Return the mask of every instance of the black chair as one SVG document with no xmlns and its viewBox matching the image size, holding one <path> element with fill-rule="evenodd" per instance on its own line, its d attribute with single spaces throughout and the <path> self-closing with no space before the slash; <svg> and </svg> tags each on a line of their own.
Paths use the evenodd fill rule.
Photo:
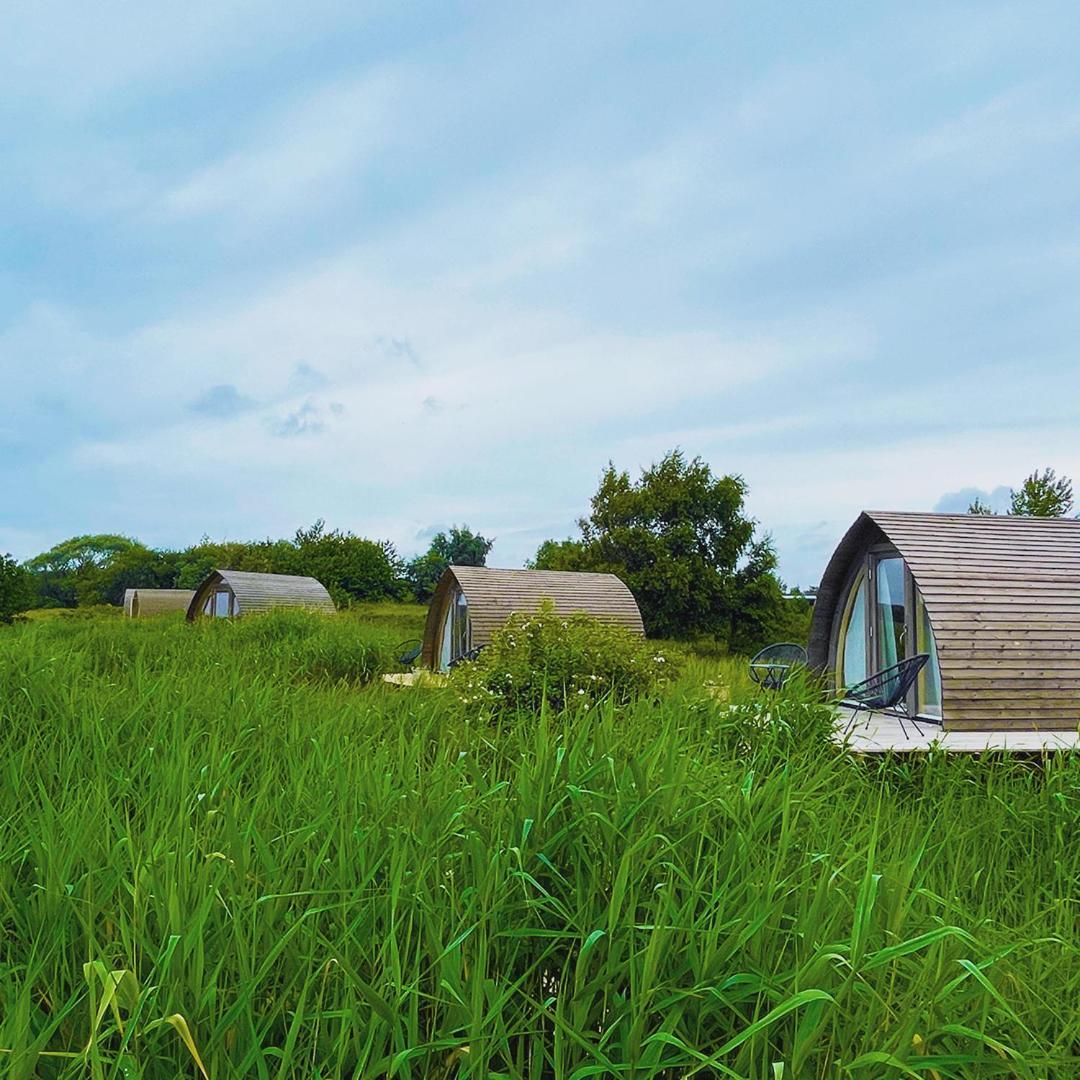
<svg viewBox="0 0 1080 1080">
<path fill-rule="evenodd" d="M 423 641 L 420 639 L 409 639 L 398 646 L 396 651 L 406 650 L 397 657 L 399 664 L 406 668 L 411 668 L 423 651 Z"/>
<path fill-rule="evenodd" d="M 807 653 L 803 646 L 792 643 L 779 643 L 768 646 L 760 651 L 751 659 L 749 667 L 751 680 L 764 689 L 777 690 L 782 688 L 792 669 L 796 667 L 805 667 L 807 663 Z"/>
<path fill-rule="evenodd" d="M 450 661 L 449 668 L 452 669 L 463 663 L 470 662 L 476 660 L 485 647 L 482 643 L 481 645 L 476 646 Z"/>
<path fill-rule="evenodd" d="M 909 718 L 921 736 L 922 732 L 914 717 L 907 714 L 906 699 L 919 674 L 930 658 L 929 654 L 923 653 L 907 658 L 876 673 L 867 679 L 843 690 L 840 705 L 853 708 L 852 725 L 862 710 L 887 712 L 896 715 L 906 738 L 907 732 L 903 718 Z"/>
</svg>

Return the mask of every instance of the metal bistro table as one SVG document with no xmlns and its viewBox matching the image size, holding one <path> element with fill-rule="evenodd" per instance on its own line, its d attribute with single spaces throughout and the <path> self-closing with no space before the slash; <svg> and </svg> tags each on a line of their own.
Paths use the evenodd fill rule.
<svg viewBox="0 0 1080 1080">
<path fill-rule="evenodd" d="M 751 660 L 749 666 L 750 677 L 760 687 L 767 690 L 778 690 L 782 688 L 793 668 L 807 666 L 807 653 L 803 646 L 793 643 L 778 643 L 767 647 L 758 652 Z"/>
</svg>

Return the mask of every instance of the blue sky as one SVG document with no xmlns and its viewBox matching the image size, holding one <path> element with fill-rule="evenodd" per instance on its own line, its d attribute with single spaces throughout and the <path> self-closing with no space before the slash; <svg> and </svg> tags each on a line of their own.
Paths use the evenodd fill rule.
<svg viewBox="0 0 1080 1080">
<path fill-rule="evenodd" d="M 1080 478 L 1077 401 L 1080 396 L 1080 11 L 1075 4 L 579 4 L 203 3 L 142 5 L 7 4 L 0 21 L 0 548 L 25 558 L 73 533 L 121 531 L 156 545 L 289 534 L 318 517 L 413 553 L 437 527 L 464 522 L 498 539 L 492 562 L 518 566 L 544 538 L 569 535 L 607 460 L 635 471 L 676 445 L 750 481 L 752 512 L 773 535 L 789 582 L 814 583 L 833 544 L 861 508 L 963 509 L 974 491 L 991 492 L 1046 464 Z"/>
</svg>

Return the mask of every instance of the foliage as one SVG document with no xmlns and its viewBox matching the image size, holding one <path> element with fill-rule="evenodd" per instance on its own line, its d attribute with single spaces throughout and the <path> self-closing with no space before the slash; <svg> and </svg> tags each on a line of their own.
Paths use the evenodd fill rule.
<svg viewBox="0 0 1080 1080">
<path fill-rule="evenodd" d="M 593 705 L 607 697 L 620 704 L 657 691 L 671 679 L 675 666 L 665 652 L 622 627 L 610 625 L 584 614 L 559 615 L 549 599 L 535 613 L 514 613 L 476 660 L 458 665 L 451 674 L 451 687 L 466 702 L 480 702 L 498 709 L 538 709 L 545 700 L 555 710 L 571 705 Z"/>
<path fill-rule="evenodd" d="M 391 543 L 374 541 L 336 530 L 326 531 L 323 520 L 319 520 L 310 528 L 296 532 L 294 544 L 295 554 L 292 572 L 313 577 L 323 583 L 340 607 L 357 600 L 378 601 L 399 597 L 401 590 L 400 583 L 404 568 Z"/>
<path fill-rule="evenodd" d="M 26 610 L 32 602 L 33 594 L 29 575 L 25 568 L 10 555 L 0 554 L 0 623 L 10 623 L 14 616 Z"/>
<path fill-rule="evenodd" d="M 494 542 L 472 532 L 467 526 L 452 526 L 449 533 L 440 532 L 435 535 L 427 552 L 414 558 L 408 563 L 406 574 L 415 599 L 420 602 L 427 602 L 431 597 L 439 580 L 449 565 L 483 566 Z"/>
<path fill-rule="evenodd" d="M 1025 479 L 1020 489 L 1011 491 L 1010 514 L 1046 517 L 1063 517 L 1069 514 L 1073 506 L 1073 490 L 1071 480 L 1064 476 L 1058 478 L 1052 468 L 1048 468 L 1041 472 L 1037 470 Z"/>
<path fill-rule="evenodd" d="M 805 695 L 761 695 L 746 687 L 745 664 L 693 662 L 661 698 L 567 712 L 504 712 L 491 724 L 446 694 L 364 687 L 302 673 L 293 657 L 296 643 L 345 630 L 380 647 L 381 635 L 349 612 L 333 619 L 208 621 L 57 618 L 20 624 L 0 636 L 0 753 L 9 781 L 0 786 L 0 1039 L 5 1075 L 161 1079 L 198 1075 L 192 1046 L 210 1076 L 459 1078 L 680 1077 L 1075 1077 L 1080 1026 L 1077 1010 L 1080 758 L 1052 755 L 1038 767 L 1006 759 L 929 756 L 920 760 L 854 761 L 823 738 L 825 712 Z M 113 971 L 116 1009 L 105 1000 Z"/>
<path fill-rule="evenodd" d="M 33 574 L 39 603 L 43 606 L 73 607 L 78 603 L 101 603 L 100 586 L 101 573 L 113 559 L 137 546 L 137 542 L 130 538 L 114 534 L 79 535 L 62 542 L 27 562 L 26 567 Z"/>
<path fill-rule="evenodd" d="M 708 465 L 698 457 L 688 461 L 678 449 L 647 469 L 636 483 L 610 463 L 591 502 L 591 514 L 579 521 L 581 539 L 542 544 L 532 565 L 540 569 L 588 570 L 614 572 L 629 586 L 639 604 L 649 636 L 680 638 L 714 636 L 734 650 L 751 651 L 774 638 L 785 617 L 783 589 L 775 574 L 776 557 L 769 537 L 756 537 L 756 523 L 745 514 L 746 482 L 737 475 L 714 477 Z"/>
<path fill-rule="evenodd" d="M 390 543 L 364 539 L 338 530 L 327 531 L 321 519 L 309 528 L 298 530 L 293 540 L 278 540 L 213 542 L 204 537 L 199 543 L 181 551 L 158 551 L 121 536 L 87 536 L 72 538 L 27 563 L 32 573 L 39 606 L 82 606 L 100 604 L 121 604 L 127 587 L 195 589 L 215 569 L 312 576 L 324 584 L 340 608 L 356 602 L 396 599 L 402 595 L 404 566 Z"/>
<path fill-rule="evenodd" d="M 1010 506 L 1008 514 L 1016 516 L 1067 517 L 1073 508 L 1073 487 L 1071 479 L 1065 476 L 1057 477 L 1054 469 L 1048 468 L 1042 471 L 1036 470 L 1027 477 L 1019 489 L 1010 489 Z M 977 496 L 968 508 L 968 513 L 975 515 L 994 515 L 993 509 Z"/>
</svg>

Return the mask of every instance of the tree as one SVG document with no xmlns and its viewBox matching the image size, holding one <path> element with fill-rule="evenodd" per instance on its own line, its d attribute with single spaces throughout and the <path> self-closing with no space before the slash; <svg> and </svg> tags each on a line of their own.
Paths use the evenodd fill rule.
<svg viewBox="0 0 1080 1080">
<path fill-rule="evenodd" d="M 373 601 L 395 599 L 400 596 L 404 566 L 390 542 L 365 539 L 348 532 L 326 531 L 324 522 L 320 519 L 309 528 L 297 530 L 293 546 L 295 550 L 293 568 L 289 572 L 314 577 L 323 583 L 339 607 L 354 601 Z"/>
<path fill-rule="evenodd" d="M 1073 492 L 1071 479 L 1064 476 L 1058 478 L 1052 468 L 1047 468 L 1041 473 L 1037 470 L 1025 479 L 1020 489 L 1011 491 L 1010 510 L 1011 515 L 1022 515 L 1046 517 L 1063 517 L 1069 514 L 1073 506 Z"/>
<path fill-rule="evenodd" d="M 1073 491 L 1072 482 L 1067 476 L 1057 477 L 1053 468 L 1047 468 L 1041 472 L 1037 469 L 1025 479 L 1020 489 L 1010 489 L 1010 506 L 1008 514 L 1014 516 L 1066 517 L 1073 508 Z M 995 512 L 977 496 L 968 509 L 968 513 L 974 515 L 991 515 Z"/>
<path fill-rule="evenodd" d="M 0 554 L 0 623 L 10 623 L 14 616 L 29 608 L 32 602 L 33 592 L 30 576 L 26 569 L 10 555 Z"/>
<path fill-rule="evenodd" d="M 101 571 L 120 554 L 139 546 L 134 539 L 114 534 L 100 534 L 73 537 L 28 561 L 25 565 L 33 577 L 39 605 L 48 606 L 74 607 L 79 603 L 101 603 Z"/>
<path fill-rule="evenodd" d="M 649 635 L 677 638 L 711 636 L 735 650 L 748 650 L 767 641 L 787 617 L 782 586 L 775 574 L 776 558 L 770 538 L 756 535 L 756 522 L 745 513 L 746 481 L 738 474 L 715 477 L 701 457 L 690 461 L 677 449 L 643 472 L 637 483 L 610 462 L 591 501 L 591 514 L 578 522 L 581 539 L 545 542 L 531 564 L 538 569 L 592 570 L 616 573 L 636 595 Z"/>
<path fill-rule="evenodd" d="M 450 527 L 449 534 L 440 532 L 435 535 L 427 552 L 411 560 L 406 567 L 406 575 L 415 597 L 421 603 L 430 599 L 440 578 L 449 565 L 483 566 L 494 542 L 470 530 L 467 525 L 459 526 Z"/>
</svg>

